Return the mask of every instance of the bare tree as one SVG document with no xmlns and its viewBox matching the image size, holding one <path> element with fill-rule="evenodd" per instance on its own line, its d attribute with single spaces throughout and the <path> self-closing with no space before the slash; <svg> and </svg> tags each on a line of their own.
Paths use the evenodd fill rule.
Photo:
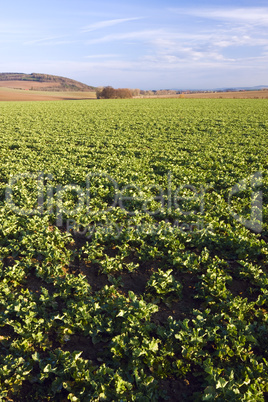
<svg viewBox="0 0 268 402">
<path fill-rule="evenodd" d="M 109 86 L 105 87 L 103 89 L 96 92 L 98 100 L 99 99 L 121 99 L 132 98 L 132 93 L 130 89 L 124 88 L 114 89 L 113 87 Z"/>
</svg>

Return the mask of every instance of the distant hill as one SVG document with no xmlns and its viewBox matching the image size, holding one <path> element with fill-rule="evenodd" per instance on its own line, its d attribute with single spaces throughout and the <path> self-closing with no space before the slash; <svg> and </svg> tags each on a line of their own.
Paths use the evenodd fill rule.
<svg viewBox="0 0 268 402">
<path fill-rule="evenodd" d="M 258 85 L 260 86 L 248 87 L 235 87 L 215 88 L 211 89 L 205 88 L 200 89 L 190 88 L 179 89 L 173 88 L 168 90 L 178 91 L 177 92 L 189 90 L 190 91 L 200 92 L 213 91 L 221 92 L 224 91 L 239 91 L 243 90 L 248 91 L 264 90 L 268 89 L 268 86 L 266 85 Z"/>
<path fill-rule="evenodd" d="M 0 73 L 0 86 L 10 88 L 30 90 L 43 91 L 80 91 L 85 92 L 92 91 L 96 90 L 96 88 L 71 79 L 59 76 L 45 74 L 35 73 L 28 74 L 20 73 Z"/>
<path fill-rule="evenodd" d="M 215 90 L 220 91 L 227 91 L 225 90 L 239 91 L 243 90 L 248 91 L 253 91 L 265 89 L 268 89 L 268 86 L 266 85 L 258 85 L 260 86 L 246 87 L 240 87 L 224 88 L 218 88 Z"/>
</svg>

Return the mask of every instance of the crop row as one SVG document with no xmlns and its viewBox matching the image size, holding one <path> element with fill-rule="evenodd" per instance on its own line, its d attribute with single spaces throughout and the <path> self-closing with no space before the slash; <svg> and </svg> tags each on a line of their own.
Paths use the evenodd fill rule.
<svg viewBox="0 0 268 402">
<path fill-rule="evenodd" d="M 265 100 L 173 100 L 115 100 L 92 102 L 2 103 L 0 113 L 1 144 L 0 189 L 0 351 L 0 393 L 2 400 L 145 401 L 180 400 L 265 401 L 268 393 L 268 298 L 268 248 L 267 105 Z"/>
</svg>

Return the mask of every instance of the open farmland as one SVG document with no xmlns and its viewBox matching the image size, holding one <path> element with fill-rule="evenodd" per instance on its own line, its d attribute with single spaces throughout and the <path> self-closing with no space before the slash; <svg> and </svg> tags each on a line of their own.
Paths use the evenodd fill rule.
<svg viewBox="0 0 268 402">
<path fill-rule="evenodd" d="M 25 90 L 31 90 L 39 88 L 44 88 L 57 87 L 60 85 L 56 82 L 47 82 L 31 81 L 27 81 L 11 80 L 9 81 L 0 81 L 0 87 L 3 88 L 9 88 Z"/>
<path fill-rule="evenodd" d="M 134 100 L 116 100 L 52 102 L 0 102 L 1 205 L 0 220 L 1 264 L 0 303 L 0 397 L 8 401 L 177 401 L 266 401 L 268 393 L 268 176 L 268 100 L 255 100 L 138 99 Z"/>
<path fill-rule="evenodd" d="M 92 91 L 93 92 L 71 91 L 41 91 L 33 90 L 19 89 L 4 87 L 0 86 L 0 101 L 10 101 L 14 102 L 15 101 L 42 101 L 65 100 L 73 100 L 92 99 L 96 99 L 96 93 Z"/>
<path fill-rule="evenodd" d="M 220 98 L 227 99 L 268 99 L 268 90 L 254 90 L 248 91 L 244 90 L 246 91 L 234 91 L 205 93 L 207 92 L 201 93 L 184 94 L 184 97 L 189 99 L 194 98 L 205 99 L 222 99 Z"/>
<path fill-rule="evenodd" d="M 222 92 L 224 91 L 214 92 L 198 92 L 188 93 L 186 92 L 181 94 L 171 95 L 151 95 L 147 96 L 147 95 L 143 96 L 143 95 L 136 97 L 139 98 L 141 97 L 154 99 L 161 98 L 174 98 L 197 99 L 268 99 L 268 90 L 264 89 L 265 90 L 235 91 L 230 91 Z"/>
</svg>

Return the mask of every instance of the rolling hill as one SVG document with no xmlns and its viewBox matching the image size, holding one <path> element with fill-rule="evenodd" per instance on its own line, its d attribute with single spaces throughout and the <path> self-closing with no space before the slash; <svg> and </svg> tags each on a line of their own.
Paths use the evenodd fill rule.
<svg viewBox="0 0 268 402">
<path fill-rule="evenodd" d="M 15 89 L 25 90 L 46 91 L 52 91 L 61 92 L 68 91 L 85 92 L 94 91 L 95 88 L 74 80 L 67 78 L 59 76 L 43 74 L 35 73 L 28 74 L 20 73 L 0 73 L 0 87 Z"/>
</svg>

